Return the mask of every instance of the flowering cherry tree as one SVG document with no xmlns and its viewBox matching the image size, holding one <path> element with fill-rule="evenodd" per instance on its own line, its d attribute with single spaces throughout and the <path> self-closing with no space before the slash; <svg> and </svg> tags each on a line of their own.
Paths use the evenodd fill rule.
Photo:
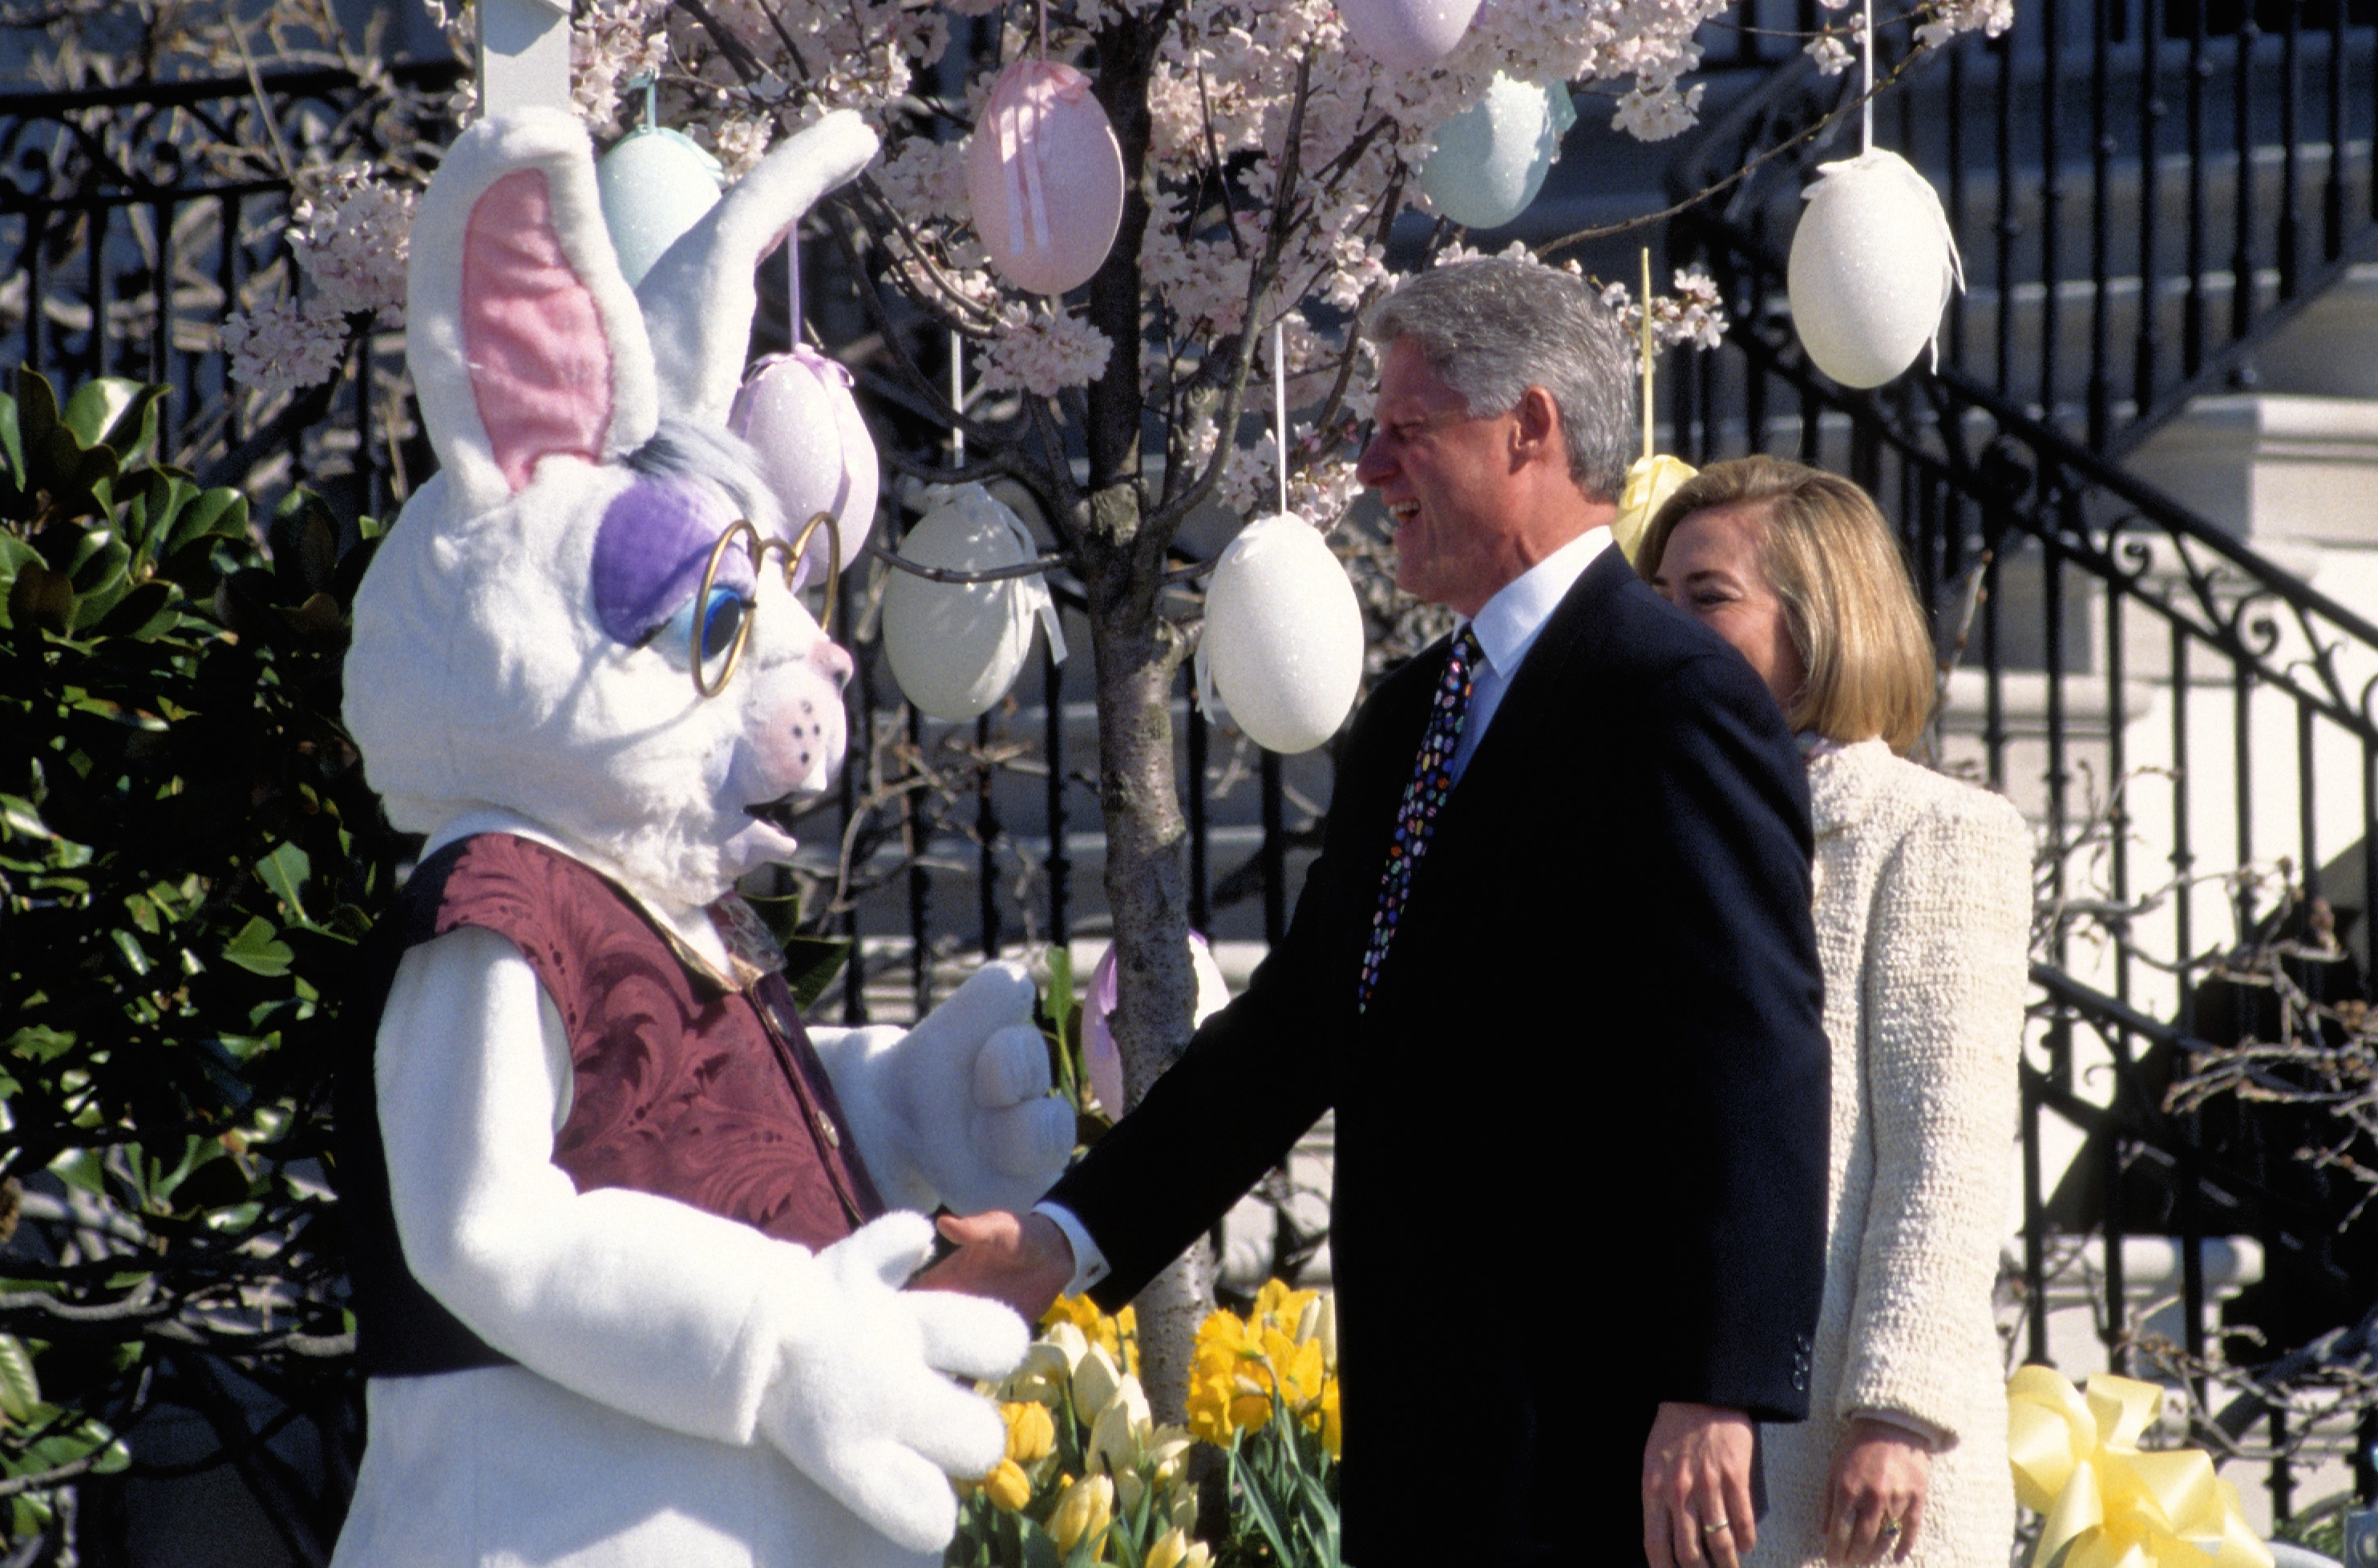
<svg viewBox="0 0 2378 1568">
<path fill-rule="evenodd" d="M 1010 480 L 1033 495 L 1087 602 L 1099 719 L 1099 773 L 1121 988 L 1112 1022 L 1132 1103 L 1187 1044 L 1195 993 L 1170 700 L 1197 627 L 1179 588 L 1195 574 L 1176 545 L 1192 513 L 1218 504 L 1246 517 L 1271 503 L 1285 462 L 1289 507 L 1317 527 L 1334 530 L 1356 495 L 1351 437 L 1370 413 L 1369 352 L 1353 329 L 1360 312 L 1396 287 L 1387 246 L 1399 213 L 1431 209 L 1417 180 L 1440 125 L 1482 100 L 1497 74 L 1603 95 L 1615 128 L 1647 141 L 1676 136 L 1697 121 L 1700 29 L 1735 7 L 1723 0 L 1485 0 L 1458 47 L 1431 70 L 1391 69 L 1364 48 L 1330 0 L 579 0 L 574 25 L 574 105 L 600 136 L 619 130 L 632 80 L 658 77 L 662 117 L 706 141 L 733 177 L 779 136 L 835 108 L 856 108 L 883 134 L 882 159 L 818 219 L 852 274 L 904 402 L 963 438 L 966 462 L 886 445 L 885 462 L 921 480 Z M 1085 68 L 1122 150 L 1124 201 L 1112 251 L 1087 285 L 1059 298 L 1024 293 L 992 268 L 969 211 L 965 158 L 998 68 L 1033 56 Z M 254 386 L 293 386 L 324 373 L 345 332 L 390 324 L 401 306 L 405 191 L 357 170 L 319 180 L 293 224 L 304 290 L 227 324 L 224 341 Z M 1162 1278 L 1140 1305 L 1152 1389 L 1175 1420 L 1207 1286 L 1195 1259 Z M 1638 302 L 1617 284 L 1606 295 L 1622 311 L 1651 310 L 1660 341 L 1714 342 L 1723 324 L 1708 281 L 1679 273 L 1673 295 Z M 2005 0 L 1923 0 L 1901 13 L 1925 44 L 2006 22 Z M 1269 377 L 1250 375 L 1275 328 L 1285 344 L 1288 450 L 1274 437 Z M 1856 18 L 1833 15 L 1809 51 L 1836 69 L 1860 37 Z M 981 397 L 954 403 L 939 356 L 962 341 Z M 1438 222 L 1428 250 L 1435 263 L 1470 255 L 1451 223 Z M 962 29 L 971 72 L 961 80 L 938 66 Z M 445 15 L 459 42 L 468 18 Z"/>
</svg>

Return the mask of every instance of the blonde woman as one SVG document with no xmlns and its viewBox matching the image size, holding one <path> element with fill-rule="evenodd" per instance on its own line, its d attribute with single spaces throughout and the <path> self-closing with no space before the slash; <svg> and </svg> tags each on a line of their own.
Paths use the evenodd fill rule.
<svg viewBox="0 0 2378 1568">
<path fill-rule="evenodd" d="M 1899 1562 L 2004 1568 L 2013 1526 L 2001 1364 L 1991 1304 L 2017 1101 L 2016 1055 L 2026 976 L 2030 839 L 2009 803 L 1904 760 L 1928 717 L 1934 693 L 1932 646 L 1892 534 L 1868 496 L 1853 483 L 1795 463 L 1755 457 L 1713 465 L 1685 485 L 1651 521 L 1636 566 L 1661 593 L 1742 652 L 1782 705 L 1809 760 L 1817 919 L 1832 1069 L 1828 1258 L 1808 1423 L 1761 1430 L 1771 1515 L 1759 1526 L 1751 1564 Z"/>
</svg>

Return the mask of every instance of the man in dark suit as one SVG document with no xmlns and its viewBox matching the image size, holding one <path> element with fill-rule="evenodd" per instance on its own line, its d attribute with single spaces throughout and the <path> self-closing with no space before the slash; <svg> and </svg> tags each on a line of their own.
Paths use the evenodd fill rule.
<svg viewBox="0 0 2378 1568">
<path fill-rule="evenodd" d="M 1578 279 L 1529 262 L 1482 258 L 1409 280 L 1368 324 L 1383 353 L 1374 435 L 1358 470 L 1396 521 L 1399 586 L 1459 612 L 1468 624 L 1381 683 L 1358 716 L 1341 761 L 1325 838 L 1285 940 L 1144 1101 L 1027 1215 L 943 1222 L 961 1250 L 931 1283 L 1002 1296 L 1031 1317 L 1068 1287 L 1116 1308 L 1211 1226 L 1327 1108 L 1338 1113 L 1333 1231 L 1344 1415 L 1343 1543 L 1355 1565 L 1619 1562 L 1640 1541 L 1651 1564 L 1731 1568 L 1754 1539 L 1752 1421 L 1802 1419 L 1821 1276 L 1829 1083 L 1810 904 L 1808 822 L 1802 764 L 1776 705 L 1741 657 L 1641 585 L 1608 536 L 1634 435 L 1631 354 L 1613 316 Z"/>
</svg>

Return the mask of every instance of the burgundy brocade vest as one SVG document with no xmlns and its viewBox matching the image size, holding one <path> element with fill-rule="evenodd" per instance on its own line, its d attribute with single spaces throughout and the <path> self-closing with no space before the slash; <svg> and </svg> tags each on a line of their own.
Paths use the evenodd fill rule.
<svg viewBox="0 0 2378 1568">
<path fill-rule="evenodd" d="M 477 1338 L 414 1279 L 402 1258 L 390 1209 L 372 1062 L 388 989 L 403 952 L 464 925 L 497 932 L 519 949 L 560 1014 L 574 1069 L 571 1108 L 555 1142 L 554 1160 L 582 1191 L 610 1186 L 663 1195 L 811 1249 L 831 1245 L 883 1210 L 856 1152 L 843 1114 L 780 975 L 765 972 L 743 990 L 731 989 L 686 960 L 634 903 L 595 871 L 536 843 L 500 833 L 472 836 L 423 861 L 374 935 L 363 1011 L 339 1077 L 340 1185 L 347 1224 L 360 1356 L 368 1376 L 414 1375 L 503 1363 L 510 1359 Z"/>
</svg>

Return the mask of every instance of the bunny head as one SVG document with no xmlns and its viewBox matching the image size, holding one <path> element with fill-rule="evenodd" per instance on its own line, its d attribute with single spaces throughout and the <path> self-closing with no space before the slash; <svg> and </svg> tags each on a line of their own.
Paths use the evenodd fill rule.
<svg viewBox="0 0 2378 1568">
<path fill-rule="evenodd" d="M 840 689 L 852 666 L 795 594 L 790 548 L 806 519 L 782 517 L 751 452 L 726 426 L 748 348 L 755 266 L 819 197 L 864 167 L 878 144 L 854 114 L 831 114 L 778 147 L 655 264 L 637 292 L 624 282 L 604 225 L 588 137 L 570 114 L 531 109 L 486 118 L 458 138 L 424 198 L 411 240 L 407 350 L 425 422 L 442 468 L 409 499 L 359 587 L 346 677 L 346 720 L 395 824 L 423 833 L 489 809 L 522 817 L 642 896 L 680 910 L 709 903 L 746 870 L 793 853 L 788 811 L 826 788 L 840 767 L 846 739 Z M 801 567 L 811 578 L 833 557 L 822 526 Z"/>
</svg>

